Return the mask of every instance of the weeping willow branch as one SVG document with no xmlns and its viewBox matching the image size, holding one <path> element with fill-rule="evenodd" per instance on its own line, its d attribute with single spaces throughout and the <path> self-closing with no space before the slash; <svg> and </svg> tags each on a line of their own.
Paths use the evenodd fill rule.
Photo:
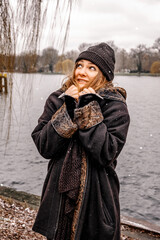
<svg viewBox="0 0 160 240">
<path fill-rule="evenodd" d="M 13 73 L 15 64 L 15 59 L 17 54 L 23 53 L 27 53 L 34 57 L 29 61 L 30 65 L 34 66 L 36 59 L 36 54 L 42 49 L 48 46 L 52 46 L 55 48 L 57 48 L 63 52 L 65 47 L 69 30 L 69 26 L 70 22 L 71 12 L 73 8 L 73 3 L 79 0 L 0 0 L 0 72 L 6 72 Z M 14 78 L 10 77 L 9 89 L 10 93 L 8 108 L 9 113 L 8 116 L 12 116 L 12 93 L 13 79 Z M 11 126 L 11 117 L 7 118 L 10 119 L 9 123 Z"/>
<path fill-rule="evenodd" d="M 73 3 L 77 1 L 75 0 L 35 0 L 0 0 L 0 45 L 1 65 L 5 65 L 7 60 L 8 62 L 7 69 L 12 70 L 14 65 L 13 56 L 18 52 L 26 52 L 24 51 L 35 53 L 40 49 L 42 44 L 45 46 L 45 42 L 49 45 L 53 45 L 55 43 L 56 47 L 64 49 L 67 39 L 71 13 L 73 7 Z M 12 56 L 12 61 L 9 60 L 9 56 Z M 48 38 L 50 41 L 49 43 Z"/>
</svg>

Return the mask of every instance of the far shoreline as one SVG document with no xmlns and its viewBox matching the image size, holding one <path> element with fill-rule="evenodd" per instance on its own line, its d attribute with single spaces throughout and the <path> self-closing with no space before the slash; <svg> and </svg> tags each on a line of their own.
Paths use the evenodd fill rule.
<svg viewBox="0 0 160 240">
<path fill-rule="evenodd" d="M 139 76 L 144 76 L 148 77 L 146 76 L 156 77 L 160 77 L 160 73 L 139 73 L 135 72 L 137 73 L 133 73 L 125 72 L 127 73 L 121 72 L 115 72 L 114 75 L 117 76 L 136 76 L 141 77 Z M 67 76 L 70 74 L 59 73 L 61 72 L 4 72 L 2 73 L 1 71 L 1 74 L 12 74 L 16 73 L 21 74 L 37 74 L 52 75 L 60 75 Z"/>
</svg>

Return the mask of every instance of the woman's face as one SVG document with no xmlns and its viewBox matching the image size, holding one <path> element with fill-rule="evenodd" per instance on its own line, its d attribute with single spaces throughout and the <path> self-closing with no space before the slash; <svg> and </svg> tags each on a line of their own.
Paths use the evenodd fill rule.
<svg viewBox="0 0 160 240">
<path fill-rule="evenodd" d="M 90 82 L 94 81 L 100 71 L 98 67 L 94 64 L 91 62 L 87 60 L 81 60 L 77 62 L 75 72 L 75 79 L 81 89 L 87 84 L 87 86 Z"/>
</svg>

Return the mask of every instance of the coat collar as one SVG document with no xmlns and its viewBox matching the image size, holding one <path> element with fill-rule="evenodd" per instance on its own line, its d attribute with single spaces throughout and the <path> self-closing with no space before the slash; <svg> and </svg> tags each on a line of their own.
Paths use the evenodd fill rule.
<svg viewBox="0 0 160 240">
<path fill-rule="evenodd" d="M 126 102 L 126 96 L 127 98 L 126 90 L 123 88 L 118 87 L 114 87 L 112 88 L 102 88 L 97 91 L 97 95 L 98 94 L 105 99 L 120 101 L 124 102 L 125 104 Z"/>
<path fill-rule="evenodd" d="M 101 98 L 102 99 L 114 100 L 119 101 L 126 103 L 126 100 L 127 94 L 125 89 L 120 87 L 114 87 L 110 88 L 103 88 L 99 89 L 96 93 L 97 97 Z M 65 96 L 65 91 L 64 93 L 61 89 L 61 93 L 58 98 L 61 98 Z"/>
</svg>

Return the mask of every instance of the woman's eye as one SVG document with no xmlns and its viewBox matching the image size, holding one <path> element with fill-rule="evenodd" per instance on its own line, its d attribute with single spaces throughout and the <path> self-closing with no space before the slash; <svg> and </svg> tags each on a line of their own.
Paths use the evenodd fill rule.
<svg viewBox="0 0 160 240">
<path fill-rule="evenodd" d="M 95 70 L 97 69 L 93 66 L 91 66 L 90 68 L 91 70 Z"/>
<path fill-rule="evenodd" d="M 76 64 L 78 65 L 75 67 L 80 68 L 82 67 L 82 64 Z"/>
</svg>

